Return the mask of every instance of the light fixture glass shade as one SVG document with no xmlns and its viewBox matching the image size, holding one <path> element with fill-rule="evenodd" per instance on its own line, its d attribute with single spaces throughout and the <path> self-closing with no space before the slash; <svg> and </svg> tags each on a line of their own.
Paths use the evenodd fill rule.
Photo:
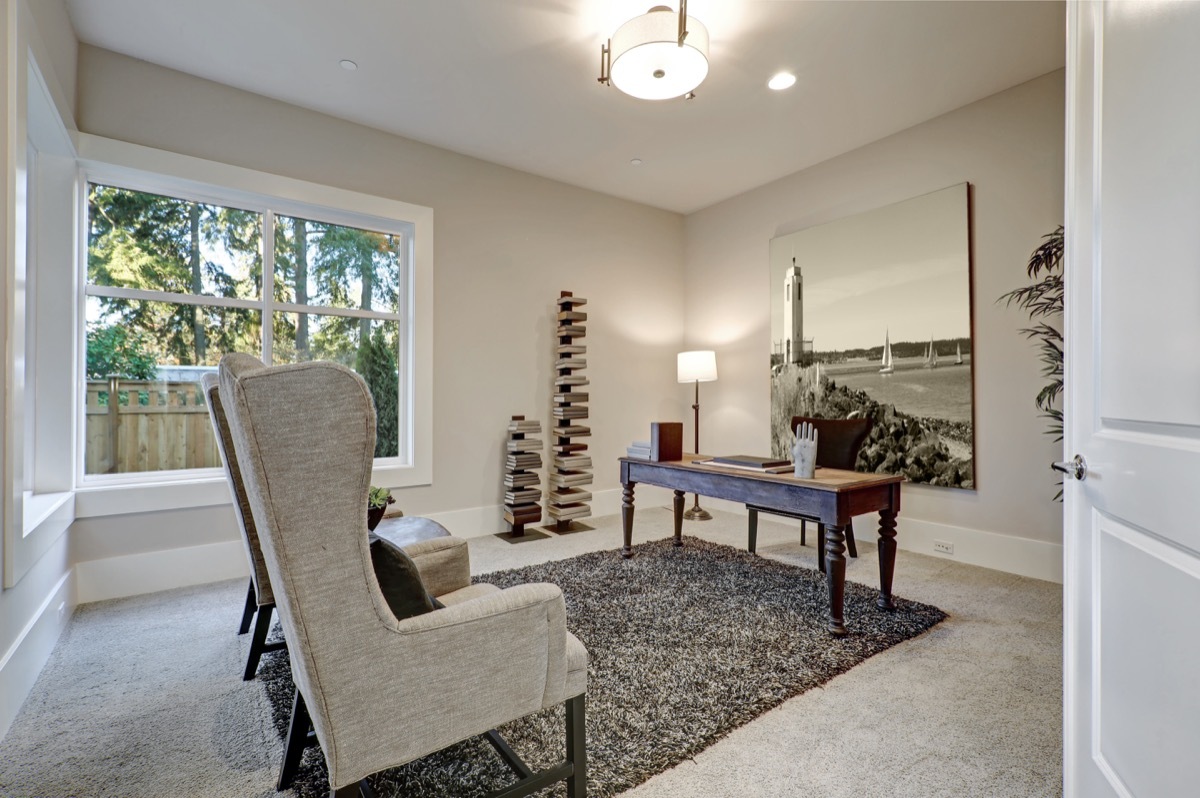
<svg viewBox="0 0 1200 798">
<path fill-rule="evenodd" d="M 681 352 L 677 356 L 677 379 L 679 383 L 716 381 L 717 375 L 715 352 L 710 350 Z"/>
<path fill-rule="evenodd" d="M 709 34 L 705 26 L 693 17 L 686 16 L 687 37 L 682 47 L 678 43 L 678 13 L 664 6 L 656 8 L 623 24 L 611 37 L 610 81 L 620 90 L 636 98 L 652 100 L 670 99 L 684 95 L 699 86 L 708 73 Z"/>
</svg>

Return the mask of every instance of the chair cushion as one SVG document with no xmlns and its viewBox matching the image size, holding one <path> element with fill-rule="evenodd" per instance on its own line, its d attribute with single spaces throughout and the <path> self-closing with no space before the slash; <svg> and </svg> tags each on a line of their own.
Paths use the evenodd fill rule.
<svg viewBox="0 0 1200 798">
<path fill-rule="evenodd" d="M 500 589 L 493 585 L 486 583 L 476 583 L 438 597 L 443 606 L 454 606 L 484 596 L 498 593 Z"/>
<path fill-rule="evenodd" d="M 370 546 L 373 568 L 380 588 L 395 618 L 401 620 L 433 611 L 436 605 L 425 587 L 415 564 L 402 549 L 384 538 L 373 537 Z"/>
</svg>

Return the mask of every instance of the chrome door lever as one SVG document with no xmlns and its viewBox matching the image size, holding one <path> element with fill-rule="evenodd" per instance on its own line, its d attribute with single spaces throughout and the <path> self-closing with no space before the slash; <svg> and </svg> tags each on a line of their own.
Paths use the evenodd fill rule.
<svg viewBox="0 0 1200 798">
<path fill-rule="evenodd" d="M 1086 463 L 1082 456 L 1076 454 L 1072 460 L 1063 462 L 1055 462 L 1050 465 L 1052 469 L 1078 481 L 1084 480 L 1087 475 L 1087 468 Z"/>
</svg>

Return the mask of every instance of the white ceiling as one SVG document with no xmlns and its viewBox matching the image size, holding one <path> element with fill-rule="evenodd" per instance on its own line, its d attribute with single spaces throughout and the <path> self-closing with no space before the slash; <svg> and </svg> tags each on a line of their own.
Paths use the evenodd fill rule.
<svg viewBox="0 0 1200 798">
<path fill-rule="evenodd" d="M 1063 66 L 1065 12 L 1060 2 L 823 2 L 792 0 L 689 0 L 689 13 L 707 25 L 712 38 L 709 75 L 692 101 L 641 102 L 597 83 L 600 44 L 619 24 L 656 4 L 649 0 L 203 0 L 67 0 L 80 40 L 161 65 L 528 172 L 675 211 L 689 213 Z M 767 78 L 782 68 L 795 72 L 799 81 L 784 93 L 766 89 Z M 358 62 L 356 73 L 339 68 L 340 58 Z"/>
</svg>

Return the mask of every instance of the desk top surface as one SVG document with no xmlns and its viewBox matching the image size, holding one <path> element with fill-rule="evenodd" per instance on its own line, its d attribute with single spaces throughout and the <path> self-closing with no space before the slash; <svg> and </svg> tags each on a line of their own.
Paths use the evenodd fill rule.
<svg viewBox="0 0 1200 798">
<path fill-rule="evenodd" d="M 837 492 L 851 491 L 888 484 L 896 484 L 906 481 L 902 475 L 871 474 L 828 468 L 817 468 L 814 479 L 801 479 L 788 474 L 761 473 L 745 468 L 725 466 L 697 461 L 709 460 L 712 456 L 685 453 L 682 460 L 658 462 L 625 457 L 619 458 L 621 462 L 656 467 L 716 474 L 804 487 L 819 490 Z"/>
</svg>

